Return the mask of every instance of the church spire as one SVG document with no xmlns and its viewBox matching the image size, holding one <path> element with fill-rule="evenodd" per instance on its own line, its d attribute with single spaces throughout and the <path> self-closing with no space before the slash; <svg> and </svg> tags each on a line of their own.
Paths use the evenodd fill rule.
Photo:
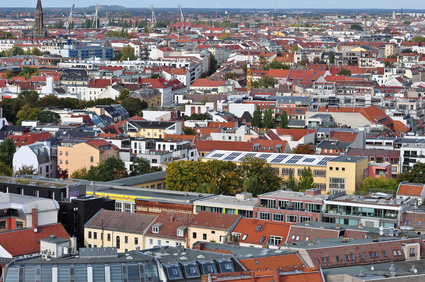
<svg viewBox="0 0 425 282">
<path fill-rule="evenodd" d="M 37 3 L 36 10 L 38 11 L 42 11 L 42 7 L 41 0 L 38 0 Z"/>
</svg>

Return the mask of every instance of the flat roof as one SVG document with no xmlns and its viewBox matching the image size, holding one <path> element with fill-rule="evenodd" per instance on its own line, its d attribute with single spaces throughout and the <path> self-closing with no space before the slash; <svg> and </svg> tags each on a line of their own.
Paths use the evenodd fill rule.
<svg viewBox="0 0 425 282">
<path fill-rule="evenodd" d="M 298 192 L 287 190 L 276 190 L 278 191 L 274 191 L 258 195 L 258 197 L 264 198 L 268 197 L 279 198 L 291 199 L 296 200 L 312 200 L 319 201 L 321 202 L 329 197 L 329 195 L 325 194 L 310 195 L 306 195 L 305 192 Z"/>
<path fill-rule="evenodd" d="M 345 162 L 356 163 L 363 160 L 368 160 L 368 157 L 362 156 L 351 156 L 341 155 L 343 156 L 339 156 L 332 160 L 329 161 L 336 162 Z"/>
<path fill-rule="evenodd" d="M 214 150 L 207 155 L 203 157 L 203 159 L 218 160 L 238 162 L 242 162 L 245 158 L 252 157 L 256 157 L 261 159 L 265 159 L 268 164 L 273 165 L 288 165 L 311 166 L 317 166 L 326 167 L 328 161 L 331 161 L 337 158 L 337 156 L 320 155 L 298 154 L 294 154 L 274 153 L 273 151 L 267 152 L 256 152 L 236 151 Z"/>
<path fill-rule="evenodd" d="M 252 197 L 244 200 L 245 199 L 239 199 L 235 196 L 220 195 L 216 195 L 216 196 L 207 197 L 202 199 L 196 200 L 195 199 L 194 204 L 198 205 L 203 204 L 215 206 L 219 205 L 222 206 L 236 207 L 235 206 L 241 207 L 252 208 L 256 206 L 257 202 L 257 198 Z"/>
<path fill-rule="evenodd" d="M 395 207 L 399 207 L 404 204 L 408 200 L 400 198 L 398 199 L 389 194 L 381 193 L 376 193 L 371 195 L 366 196 L 354 195 L 343 195 L 335 198 L 331 198 L 327 201 L 327 205 L 330 202 L 341 202 L 346 204 L 353 203 L 358 203 L 374 205 L 383 205 Z M 411 203 L 413 206 L 413 198 Z"/>
</svg>

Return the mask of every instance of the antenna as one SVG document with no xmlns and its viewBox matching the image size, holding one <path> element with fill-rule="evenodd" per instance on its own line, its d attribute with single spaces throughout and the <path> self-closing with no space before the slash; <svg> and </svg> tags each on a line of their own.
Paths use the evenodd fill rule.
<svg viewBox="0 0 425 282">
<path fill-rule="evenodd" d="M 154 27 L 156 23 L 156 19 L 154 11 L 154 6 L 152 5 L 150 5 L 150 7 L 152 14 L 151 25 L 152 29 Z"/>
<path fill-rule="evenodd" d="M 69 17 L 67 23 L 66 29 L 70 29 L 70 28 L 72 21 L 73 14 L 74 10 L 75 4 L 72 4 L 72 7 L 70 11 Z"/>
<path fill-rule="evenodd" d="M 98 16 L 98 12 L 100 7 L 100 4 L 96 4 L 95 19 L 94 23 L 93 21 L 93 25 L 97 30 L 98 26 L 98 18 L 99 20 Z"/>
</svg>

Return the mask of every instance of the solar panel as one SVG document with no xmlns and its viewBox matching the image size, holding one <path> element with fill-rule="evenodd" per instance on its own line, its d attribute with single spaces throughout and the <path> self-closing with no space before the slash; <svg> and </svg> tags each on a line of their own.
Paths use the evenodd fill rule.
<svg viewBox="0 0 425 282">
<path fill-rule="evenodd" d="M 236 152 L 232 153 L 224 158 L 223 160 L 228 161 L 233 160 L 241 154 L 242 153 L 234 153 Z"/>
<path fill-rule="evenodd" d="M 223 156 L 225 154 L 217 153 L 211 156 L 213 158 L 219 158 Z"/>
<path fill-rule="evenodd" d="M 271 159 L 271 163 L 279 163 L 287 157 L 287 155 L 279 155 L 272 160 Z"/>
<path fill-rule="evenodd" d="M 314 158 L 306 158 L 302 161 L 310 163 L 314 161 L 316 159 Z"/>
<path fill-rule="evenodd" d="M 259 158 L 263 159 L 267 159 L 270 155 L 271 157 L 271 154 L 261 154 L 259 157 Z"/>
<path fill-rule="evenodd" d="M 244 160 L 244 159 L 256 156 L 256 153 L 248 153 L 244 155 L 238 160 L 240 161 Z"/>
<path fill-rule="evenodd" d="M 332 157 L 326 157 L 324 158 L 320 161 L 319 161 L 317 165 L 326 165 L 328 161 L 335 159 Z"/>
<path fill-rule="evenodd" d="M 287 161 L 287 163 L 294 164 L 300 160 L 303 156 L 293 156 L 292 158 Z"/>
</svg>

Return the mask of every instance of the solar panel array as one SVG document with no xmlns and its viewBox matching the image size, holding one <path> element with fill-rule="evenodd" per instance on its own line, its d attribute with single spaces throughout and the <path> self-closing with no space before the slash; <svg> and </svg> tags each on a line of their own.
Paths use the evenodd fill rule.
<svg viewBox="0 0 425 282">
<path fill-rule="evenodd" d="M 305 162 L 310 163 L 315 161 L 317 159 L 313 158 L 306 158 L 302 161 Z"/>
<path fill-rule="evenodd" d="M 259 158 L 264 159 L 266 159 L 272 155 L 270 154 L 261 154 L 259 157 Z"/>
<path fill-rule="evenodd" d="M 223 156 L 225 154 L 218 153 L 211 156 L 211 157 L 215 158 L 219 158 Z"/>
<path fill-rule="evenodd" d="M 247 158 L 254 157 L 256 156 L 256 153 L 248 153 L 244 155 L 238 160 L 241 161 Z"/>
<path fill-rule="evenodd" d="M 330 161 L 334 159 L 334 157 L 326 157 L 324 158 L 320 161 L 319 161 L 317 165 L 326 165 L 328 161 Z"/>
<path fill-rule="evenodd" d="M 272 160 L 271 159 L 271 163 L 279 163 L 284 160 L 287 156 L 288 155 L 279 155 L 276 157 Z"/>
<path fill-rule="evenodd" d="M 303 156 L 294 156 L 286 162 L 289 164 L 294 164 L 299 161 L 299 160 L 303 158 Z"/>
<path fill-rule="evenodd" d="M 233 160 L 240 155 L 242 154 L 240 153 L 232 152 L 234 153 L 232 153 L 224 158 L 223 160 L 227 161 L 231 161 Z"/>
</svg>

